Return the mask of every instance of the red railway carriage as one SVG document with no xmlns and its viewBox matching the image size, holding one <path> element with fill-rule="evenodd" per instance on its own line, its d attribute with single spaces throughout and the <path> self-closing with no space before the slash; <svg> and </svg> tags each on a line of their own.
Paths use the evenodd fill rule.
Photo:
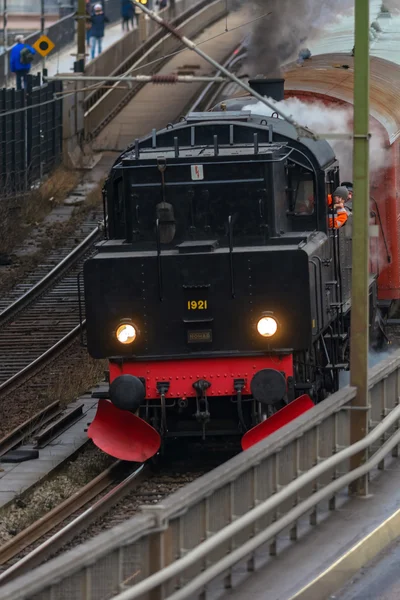
<svg viewBox="0 0 400 600">
<path fill-rule="evenodd" d="M 377 57 L 371 57 L 370 96 L 370 107 L 372 135 L 381 137 L 386 148 L 385 152 L 378 157 L 379 167 L 375 169 L 374 143 L 371 148 L 371 223 L 378 226 L 378 238 L 371 238 L 371 272 L 378 275 L 378 296 L 382 306 L 396 310 L 400 295 L 400 167 L 400 102 L 400 65 L 388 61 Z M 295 65 L 289 66 L 285 73 L 285 98 L 296 97 L 311 104 L 317 100 L 324 102 L 328 106 L 353 108 L 354 59 L 346 53 L 315 55 L 301 66 Z"/>
</svg>

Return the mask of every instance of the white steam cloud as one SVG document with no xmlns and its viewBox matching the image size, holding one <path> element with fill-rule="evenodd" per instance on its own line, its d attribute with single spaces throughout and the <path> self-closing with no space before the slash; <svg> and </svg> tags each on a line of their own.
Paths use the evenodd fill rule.
<svg viewBox="0 0 400 600">
<path fill-rule="evenodd" d="M 316 134 L 327 133 L 351 133 L 353 122 L 353 109 L 345 107 L 332 107 L 318 101 L 307 103 L 295 97 L 278 102 L 269 99 L 273 104 L 295 120 L 299 125 L 307 127 Z M 377 173 L 387 164 L 387 151 L 383 134 L 378 126 L 371 119 L 370 130 L 372 135 L 370 145 L 370 164 L 372 176 Z M 328 140 L 332 147 L 340 164 L 341 180 L 352 181 L 353 144 L 351 140 L 347 141 Z M 255 114 L 271 116 L 273 111 L 259 101 L 255 104 L 245 106 L 243 110 L 250 111 Z"/>
</svg>

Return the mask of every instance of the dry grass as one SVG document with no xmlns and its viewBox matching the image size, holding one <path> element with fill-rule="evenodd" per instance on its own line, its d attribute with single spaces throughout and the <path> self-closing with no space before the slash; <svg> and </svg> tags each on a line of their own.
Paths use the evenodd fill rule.
<svg viewBox="0 0 400 600">
<path fill-rule="evenodd" d="M 29 255 L 18 257 L 12 266 L 0 273 L 0 285 L 3 293 L 9 290 L 20 281 L 22 281 L 25 275 L 36 268 L 51 249 L 55 248 L 63 243 L 68 238 L 73 235 L 79 225 L 92 211 L 99 210 L 102 204 L 101 183 L 93 190 L 88 195 L 84 203 L 75 208 L 69 220 L 61 223 L 54 223 L 47 226 L 41 236 L 37 251 Z M 47 189 L 51 189 L 50 180 Z M 63 201 L 65 198 L 69 194 L 64 194 Z M 0 226 L 0 236 L 1 234 L 1 224 Z"/>
<path fill-rule="evenodd" d="M 0 254 L 11 254 L 15 247 L 24 240 L 32 229 L 45 217 L 50 213 L 53 207 L 63 202 L 68 195 L 78 184 L 81 178 L 79 173 L 59 167 L 36 189 L 32 190 L 25 195 L 21 195 L 18 201 L 5 199 L 0 202 Z"/>
<path fill-rule="evenodd" d="M 44 482 L 31 491 L 16 498 L 14 502 L 0 511 L 0 545 L 6 543 L 14 536 L 57 506 L 89 482 L 116 460 L 102 453 L 90 443 L 87 448 L 73 460 L 68 462 L 63 470 L 50 480 Z"/>
<path fill-rule="evenodd" d="M 95 360 L 90 357 L 86 349 L 80 346 L 80 342 L 76 341 L 61 355 L 52 363 L 21 386 L 1 398 L 2 416 L 0 423 L 0 438 L 50 404 L 58 400 L 63 405 L 68 404 L 95 385 L 104 378 L 104 372 L 107 368 L 107 360 Z"/>
</svg>

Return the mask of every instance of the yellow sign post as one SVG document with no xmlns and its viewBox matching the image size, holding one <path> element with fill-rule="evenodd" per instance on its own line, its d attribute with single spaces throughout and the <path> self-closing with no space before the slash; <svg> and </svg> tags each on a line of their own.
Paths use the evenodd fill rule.
<svg viewBox="0 0 400 600">
<path fill-rule="evenodd" d="M 47 36 L 43 35 L 33 44 L 33 47 L 40 55 L 44 57 L 48 55 L 55 47 L 55 45 Z"/>
</svg>

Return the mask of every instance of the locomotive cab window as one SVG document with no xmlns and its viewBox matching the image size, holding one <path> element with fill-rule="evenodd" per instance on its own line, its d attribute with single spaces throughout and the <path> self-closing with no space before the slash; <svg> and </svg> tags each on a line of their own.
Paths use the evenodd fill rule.
<svg viewBox="0 0 400 600">
<path fill-rule="evenodd" d="M 313 175 L 310 171 L 303 168 L 297 165 L 293 164 L 287 167 L 288 190 L 288 214 L 292 216 L 309 216 L 314 214 L 315 208 L 315 183 Z"/>
<path fill-rule="evenodd" d="M 130 210 L 130 225 L 127 229 L 127 241 L 140 244 L 143 249 L 154 249 L 156 243 L 160 243 L 163 249 L 174 248 L 185 241 L 203 241 L 209 239 L 218 239 L 220 246 L 229 246 L 229 236 L 233 236 L 235 245 L 244 245 L 248 242 L 257 243 L 265 243 L 265 229 L 268 219 L 269 204 L 267 192 L 263 184 L 251 182 L 245 184 L 228 181 L 223 183 L 217 182 L 209 182 L 203 186 L 167 186 L 163 196 L 159 188 L 135 189 L 135 193 L 131 195 Z"/>
<path fill-rule="evenodd" d="M 312 215 L 314 212 L 315 200 L 314 185 L 313 178 L 303 179 L 299 180 L 295 193 L 295 197 L 294 212 L 297 215 Z"/>
</svg>

